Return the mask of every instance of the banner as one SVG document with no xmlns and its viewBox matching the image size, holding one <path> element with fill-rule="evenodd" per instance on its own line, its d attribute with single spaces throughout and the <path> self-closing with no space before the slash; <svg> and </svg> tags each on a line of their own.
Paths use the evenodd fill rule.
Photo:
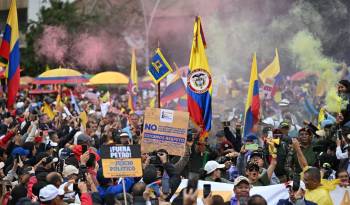
<svg viewBox="0 0 350 205">
<path fill-rule="evenodd" d="M 172 155 L 183 156 L 185 151 L 185 146 L 186 142 L 188 125 L 189 121 L 189 112 L 184 112 L 165 109 L 151 108 L 146 108 L 145 114 L 144 125 L 141 143 L 141 149 L 142 153 L 147 153 L 155 151 L 155 150 L 164 149 L 168 151 L 168 154 Z"/>
<path fill-rule="evenodd" d="M 279 184 L 275 185 L 265 186 L 261 186 L 253 187 L 250 191 L 250 196 L 255 195 L 253 194 L 258 194 L 264 197 L 268 203 L 272 205 L 276 204 L 281 199 L 286 199 L 289 197 L 288 190 L 284 184 Z M 222 183 L 205 181 L 199 180 L 198 183 L 198 192 L 197 205 L 204 205 L 202 200 L 203 196 L 203 184 L 211 184 L 212 195 L 219 195 L 223 197 L 225 201 L 229 201 L 234 196 L 233 189 L 233 184 Z M 334 205 L 350 205 L 350 187 L 345 188 L 337 186 L 334 190 L 330 191 L 330 195 L 332 199 Z M 184 188 L 186 188 L 187 184 L 187 179 L 183 179 L 176 192 L 176 195 Z M 173 200 L 176 196 L 173 196 L 171 201 Z"/>
<path fill-rule="evenodd" d="M 106 178 L 129 177 L 142 177 L 142 169 L 141 156 L 140 145 L 102 145 L 101 148 L 102 167 L 103 171 L 103 176 Z"/>
</svg>

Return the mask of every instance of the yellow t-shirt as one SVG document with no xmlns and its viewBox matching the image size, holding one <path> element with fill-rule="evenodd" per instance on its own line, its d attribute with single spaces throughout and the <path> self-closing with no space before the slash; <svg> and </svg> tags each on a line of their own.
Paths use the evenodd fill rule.
<svg viewBox="0 0 350 205">
<path fill-rule="evenodd" d="M 328 190 L 327 190 L 321 186 L 313 190 L 306 190 L 305 197 L 305 199 L 318 204 L 319 205 L 333 205 L 333 203 Z"/>
</svg>

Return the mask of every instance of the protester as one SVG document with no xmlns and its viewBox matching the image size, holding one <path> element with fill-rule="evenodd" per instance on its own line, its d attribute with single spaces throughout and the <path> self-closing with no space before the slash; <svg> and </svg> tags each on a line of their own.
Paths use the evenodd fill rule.
<svg viewBox="0 0 350 205">
<path fill-rule="evenodd" d="M 317 205 L 317 204 L 307 200 L 305 200 L 305 192 L 306 188 L 304 182 L 302 181 L 301 180 L 299 184 L 299 181 L 292 181 L 292 182 L 287 184 L 286 188 L 288 189 L 289 197 L 288 199 L 282 199 L 278 201 L 277 205 Z"/>
<path fill-rule="evenodd" d="M 248 202 L 250 189 L 251 189 L 250 180 L 247 178 L 243 176 L 240 176 L 236 178 L 234 182 L 234 188 L 233 193 L 234 191 L 234 197 L 231 198 L 231 202 L 230 205 L 245 204 Z"/>
<path fill-rule="evenodd" d="M 305 199 L 315 203 L 319 205 L 325 205 L 332 204 L 332 200 L 331 199 L 328 191 L 322 187 L 321 180 L 321 173 L 319 169 L 314 167 L 310 167 L 312 168 L 308 168 L 304 173 L 304 177 L 303 180 L 305 184 L 306 190 Z"/>
<path fill-rule="evenodd" d="M 301 83 L 284 82 L 282 92 L 282 100 L 275 102 L 272 98 L 263 103 L 267 110 L 262 112 L 261 122 L 257 122 L 255 130 L 245 136 L 241 133 L 244 129 L 240 115 L 245 115 L 237 103 L 237 110 L 232 119 L 224 122 L 215 118 L 213 124 L 217 125 L 205 139 L 200 139 L 201 127 L 190 126 L 184 148 L 183 156 L 172 156 L 168 149 L 157 149 L 152 152 L 142 152 L 142 177 L 122 177 L 108 178 L 104 175 L 101 148 L 106 145 L 140 145 L 142 138 L 145 102 L 150 99 L 142 99 L 138 104 L 139 110 L 130 110 L 127 103 L 128 94 L 121 90 L 111 92 L 110 96 L 96 101 L 87 98 L 78 92 L 73 92 L 76 104 L 72 102 L 72 95 L 61 96 L 63 108 L 59 109 L 54 95 L 31 97 L 22 91 L 14 110 L 0 107 L 0 175 L 5 187 L 8 204 L 26 203 L 26 199 L 42 204 L 120 204 L 126 201 L 131 204 L 169 204 L 175 197 L 174 203 L 193 204 L 198 200 L 205 204 L 270 204 L 261 196 L 249 196 L 257 190 L 269 190 L 269 185 L 287 183 L 288 198 L 279 199 L 278 205 L 291 204 L 315 204 L 324 205 L 332 204 L 328 182 L 339 188 L 349 187 L 350 168 L 349 155 L 350 145 L 349 106 L 345 102 L 349 102 L 350 82 L 342 79 L 338 85 L 338 95 L 344 102 L 340 112 L 329 111 L 323 98 L 312 95 L 313 86 L 301 89 Z M 233 184 L 234 197 L 226 198 L 220 195 L 211 195 L 203 199 L 197 190 L 177 190 L 183 179 L 192 178 L 201 174 L 204 183 L 222 183 Z M 315 107 L 326 109 L 324 119 L 314 119 L 308 118 L 303 104 L 306 98 L 315 104 Z M 50 106 L 53 116 L 43 108 L 46 103 Z M 306 183 L 300 182 L 300 189 L 294 183 L 300 179 Z M 89 92 L 99 93 L 91 88 Z M 87 118 L 81 117 L 84 111 Z"/>
</svg>

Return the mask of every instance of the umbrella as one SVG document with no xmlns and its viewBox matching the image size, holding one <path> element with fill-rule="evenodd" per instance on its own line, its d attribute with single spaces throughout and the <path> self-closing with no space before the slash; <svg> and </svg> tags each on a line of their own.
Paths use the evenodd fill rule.
<svg viewBox="0 0 350 205">
<path fill-rule="evenodd" d="M 97 74 L 91 78 L 90 79 L 88 85 L 92 85 L 115 84 L 128 84 L 129 82 L 129 78 L 125 75 L 119 72 L 109 71 L 105 71 L 107 72 L 102 72 Z"/>
<path fill-rule="evenodd" d="M 88 81 L 81 73 L 77 71 L 72 69 L 62 68 L 56 68 L 58 69 L 54 69 L 46 71 L 38 76 L 33 82 L 33 84 L 55 84 L 74 83 L 83 83 Z"/>
<path fill-rule="evenodd" d="M 34 80 L 34 78 L 29 76 L 24 76 L 20 78 L 20 85 L 26 85 L 31 84 Z"/>
</svg>

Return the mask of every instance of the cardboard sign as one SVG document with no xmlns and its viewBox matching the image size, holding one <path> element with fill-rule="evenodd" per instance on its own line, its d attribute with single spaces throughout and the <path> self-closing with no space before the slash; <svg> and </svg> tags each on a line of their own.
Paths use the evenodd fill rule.
<svg viewBox="0 0 350 205">
<path fill-rule="evenodd" d="M 154 108 L 146 108 L 144 122 L 144 126 L 142 136 L 141 145 L 141 149 L 142 153 L 147 153 L 152 152 L 156 150 L 163 149 L 167 150 L 170 155 L 184 156 L 184 155 L 187 136 L 187 132 L 189 119 L 189 112 L 184 112 L 164 109 Z"/>
<path fill-rule="evenodd" d="M 103 176 L 106 178 L 129 177 L 142 177 L 142 169 L 141 156 L 140 145 L 102 145 L 101 148 L 102 167 L 103 171 Z"/>
</svg>

